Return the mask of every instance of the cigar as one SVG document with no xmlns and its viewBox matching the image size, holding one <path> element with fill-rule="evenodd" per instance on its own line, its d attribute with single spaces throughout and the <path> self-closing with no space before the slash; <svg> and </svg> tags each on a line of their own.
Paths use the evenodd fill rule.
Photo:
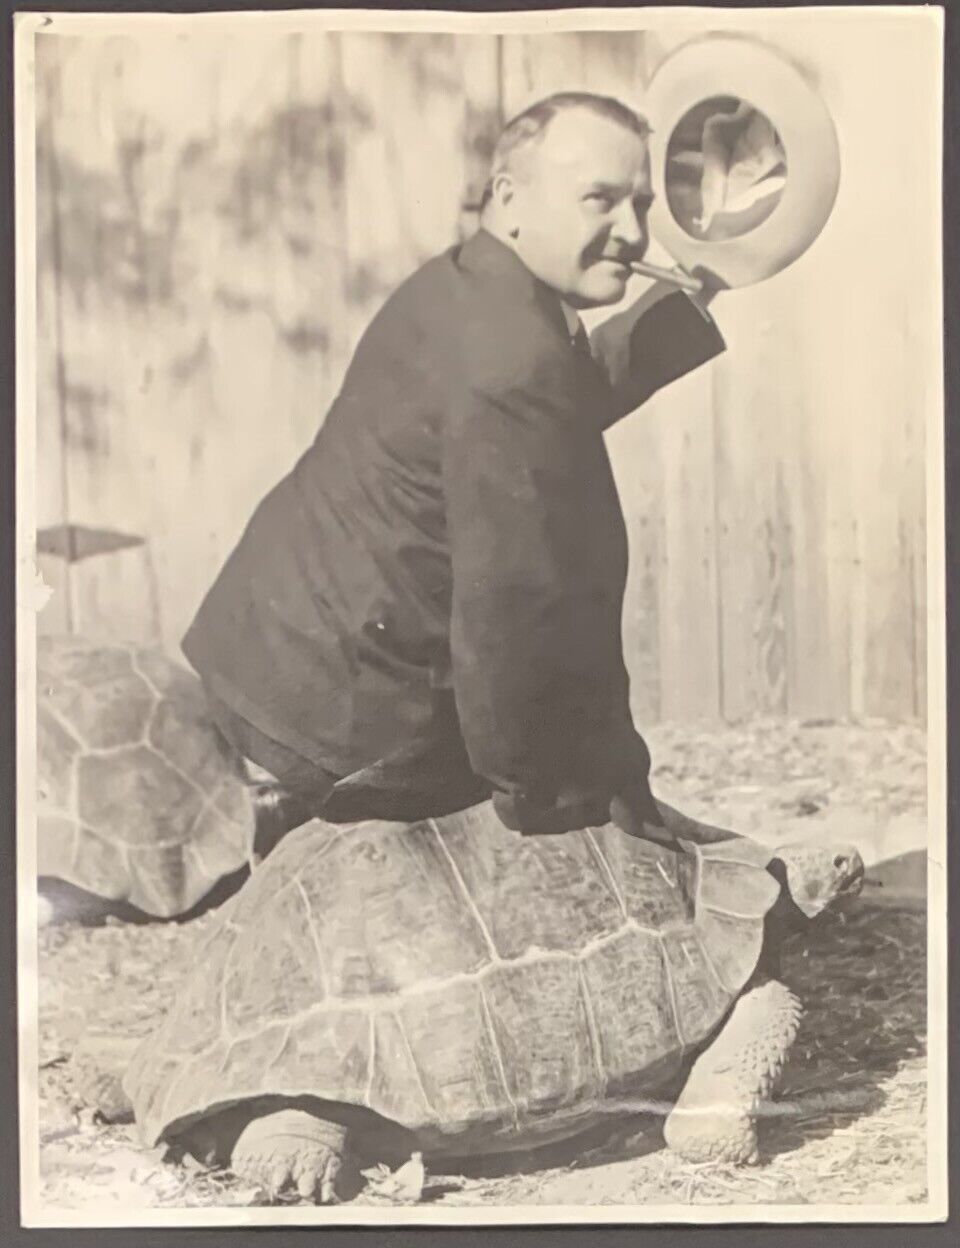
<svg viewBox="0 0 960 1248">
<path fill-rule="evenodd" d="M 696 294 L 702 290 L 702 282 L 680 270 L 668 269 L 642 261 L 633 261 L 630 266 L 635 273 L 658 280 L 674 284 L 683 289 Z"/>
</svg>

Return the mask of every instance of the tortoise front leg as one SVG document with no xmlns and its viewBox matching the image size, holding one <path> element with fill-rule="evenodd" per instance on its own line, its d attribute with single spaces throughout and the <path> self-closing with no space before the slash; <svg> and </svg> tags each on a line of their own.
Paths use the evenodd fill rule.
<svg viewBox="0 0 960 1248">
<path fill-rule="evenodd" d="M 724 1028 L 711 1046 L 699 1057 L 676 1104 L 665 1124 L 664 1134 L 667 1144 L 690 1162 L 716 1161 L 735 1164 L 754 1163 L 758 1156 L 755 1119 L 759 1103 L 767 1099 L 796 1034 L 801 1011 L 798 1001 L 783 984 L 772 979 L 748 991 L 736 1004 Z"/>
</svg>

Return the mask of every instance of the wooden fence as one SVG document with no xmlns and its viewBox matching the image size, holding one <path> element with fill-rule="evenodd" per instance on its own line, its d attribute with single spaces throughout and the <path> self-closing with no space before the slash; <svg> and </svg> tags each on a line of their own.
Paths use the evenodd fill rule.
<svg viewBox="0 0 960 1248">
<path fill-rule="evenodd" d="M 501 119 L 554 88 L 596 88 L 636 104 L 670 40 L 642 33 L 540 36 L 324 34 L 115 37 L 38 35 L 38 486 L 44 574 L 57 591 L 41 626 L 159 638 L 172 650 L 256 503 L 309 442 L 335 394 L 355 341 L 386 294 L 416 265 L 470 228 L 461 206 L 476 191 Z M 889 85 L 919 55 L 903 32 L 842 63 L 811 29 L 789 49 L 813 63 L 842 138 L 843 184 L 833 216 L 813 249 L 791 269 L 761 286 L 723 295 L 715 306 L 730 348 L 725 357 L 672 387 L 610 433 L 610 446 L 630 528 L 632 564 L 624 630 L 639 721 L 776 713 L 816 717 L 923 715 L 925 699 L 924 424 L 929 380 L 910 365 L 929 327 L 930 280 L 908 245 L 930 225 L 931 152 L 894 123 L 902 101 Z"/>
</svg>

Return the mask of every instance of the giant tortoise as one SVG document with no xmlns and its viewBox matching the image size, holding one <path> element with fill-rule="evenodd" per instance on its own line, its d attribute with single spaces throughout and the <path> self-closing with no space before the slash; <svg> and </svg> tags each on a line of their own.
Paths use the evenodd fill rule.
<svg viewBox="0 0 960 1248">
<path fill-rule="evenodd" d="M 156 650 L 118 643 L 104 644 L 74 636 L 38 638 L 37 666 L 38 862 L 42 917 L 91 917 L 105 910 L 161 918 L 178 917 L 214 894 L 217 886 L 241 872 L 251 857 L 254 833 L 254 807 L 241 764 L 209 719 L 200 681 Z"/>
<path fill-rule="evenodd" d="M 339 825 L 314 820 L 288 835 L 226 907 L 167 1018 L 134 1054 L 123 1080 L 144 1142 L 225 1165 L 276 1194 L 291 1186 L 307 1199 L 330 1201 L 359 1159 L 412 1152 L 457 1159 L 556 1142 L 672 1087 L 697 1058 L 665 1127 L 667 1143 L 691 1158 L 744 1162 L 756 1157 L 755 1110 L 768 1093 L 795 1034 L 800 1004 L 777 978 L 777 947 L 784 934 L 858 891 L 864 868 L 855 848 L 791 845 L 774 853 L 745 837 L 702 846 L 681 840 L 675 849 L 625 834 L 615 824 L 561 835 L 524 837 L 505 828 L 488 801 L 462 812 L 411 824 L 371 821 Z"/>
</svg>

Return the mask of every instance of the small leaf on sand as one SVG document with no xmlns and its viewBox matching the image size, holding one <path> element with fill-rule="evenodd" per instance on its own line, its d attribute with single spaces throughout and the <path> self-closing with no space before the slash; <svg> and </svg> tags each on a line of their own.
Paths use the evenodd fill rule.
<svg viewBox="0 0 960 1248">
<path fill-rule="evenodd" d="M 418 1203 L 422 1198 L 426 1175 L 421 1153 L 415 1151 L 408 1161 L 404 1163 L 393 1173 L 377 1174 L 369 1179 L 367 1193 L 371 1197 L 396 1203 Z"/>
</svg>

